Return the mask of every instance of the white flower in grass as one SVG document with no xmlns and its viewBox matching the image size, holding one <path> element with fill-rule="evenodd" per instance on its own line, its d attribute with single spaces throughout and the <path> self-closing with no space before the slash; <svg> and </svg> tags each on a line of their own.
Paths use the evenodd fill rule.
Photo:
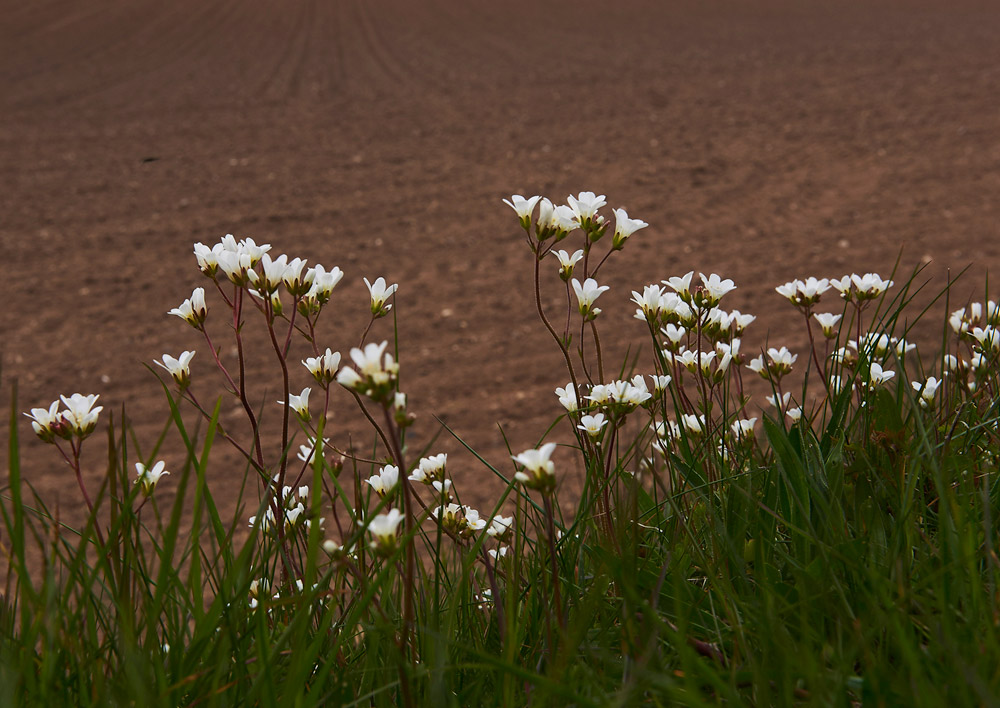
<svg viewBox="0 0 1000 708">
<path fill-rule="evenodd" d="M 195 353 L 194 351 L 184 351 L 177 359 L 167 354 L 162 355 L 162 363 L 159 361 L 154 361 L 154 363 L 167 370 L 178 385 L 183 390 L 190 384 L 190 363 Z"/>
<path fill-rule="evenodd" d="M 857 357 L 855 351 L 850 347 L 841 347 L 830 354 L 830 360 L 836 363 L 850 366 L 856 361 Z"/>
<path fill-rule="evenodd" d="M 585 321 L 590 321 L 596 318 L 600 314 L 601 310 L 593 307 L 594 302 L 606 291 L 610 289 L 609 286 L 599 286 L 596 280 L 592 278 L 587 278 L 582 285 L 578 280 L 574 278 L 572 284 L 575 293 L 578 300 L 579 310 Z"/>
<path fill-rule="evenodd" d="M 771 361 L 771 363 L 768 367 L 772 374 L 780 378 L 791 371 L 794 363 L 797 359 L 797 355 L 791 353 L 784 345 L 780 349 L 768 348 L 767 354 Z"/>
<path fill-rule="evenodd" d="M 620 250 L 631 235 L 641 229 L 645 228 L 649 225 L 642 220 L 629 218 L 627 212 L 623 209 L 613 209 L 616 221 L 616 227 L 613 238 L 612 249 L 616 250 Z"/>
<path fill-rule="evenodd" d="M 421 458 L 418 465 L 408 477 L 412 481 L 430 485 L 435 481 L 439 481 L 444 480 L 446 472 L 447 453 L 441 453 L 430 457 Z"/>
<path fill-rule="evenodd" d="M 766 401 L 772 406 L 781 410 L 787 409 L 790 399 L 790 392 L 787 392 L 779 396 L 772 395 L 766 396 Z"/>
<path fill-rule="evenodd" d="M 885 384 L 895 376 L 895 372 L 890 370 L 885 370 L 881 365 L 876 362 L 872 362 L 869 367 L 869 377 L 870 387 L 873 388 L 877 385 Z"/>
<path fill-rule="evenodd" d="M 936 394 L 939 387 L 942 382 L 935 377 L 931 376 L 924 382 L 915 381 L 911 382 L 911 386 L 919 395 L 919 403 L 922 408 L 930 408 L 934 406 Z"/>
<path fill-rule="evenodd" d="M 32 427 L 37 436 L 45 442 L 53 442 L 55 437 L 61 434 L 66 425 L 62 415 L 58 410 L 60 402 L 58 400 L 51 403 L 49 409 L 41 408 L 32 408 L 29 413 L 23 414 L 32 419 Z"/>
<path fill-rule="evenodd" d="M 379 497 L 383 497 L 391 491 L 398 484 L 399 478 L 399 471 L 398 467 L 391 465 L 386 465 L 381 469 L 380 473 L 365 480 Z"/>
<path fill-rule="evenodd" d="M 640 309 L 636 311 L 635 318 L 652 323 L 658 319 L 661 313 L 664 292 L 662 287 L 657 285 L 646 285 L 641 294 L 636 291 L 632 291 L 632 302 L 638 305 Z"/>
<path fill-rule="evenodd" d="M 506 517 L 498 516 L 492 518 L 487 529 L 487 534 L 501 542 L 506 542 L 512 534 L 514 517 L 512 516 Z"/>
<path fill-rule="evenodd" d="M 728 293 L 737 288 L 731 279 L 723 279 L 718 275 L 714 273 L 708 276 L 702 273 L 698 273 L 703 283 L 703 292 L 705 295 L 703 304 L 710 307 L 715 305 Z"/>
<path fill-rule="evenodd" d="M 309 398 L 311 391 L 310 387 L 305 387 L 299 395 L 289 394 L 287 403 L 282 401 L 278 401 L 279 404 L 286 405 L 294 411 L 302 422 L 308 422 L 311 417 L 309 409 Z"/>
<path fill-rule="evenodd" d="M 691 373 L 695 373 L 697 371 L 699 360 L 699 352 L 692 350 L 683 350 L 675 358 L 676 362 L 688 369 Z"/>
<path fill-rule="evenodd" d="M 386 513 L 378 514 L 369 521 L 367 529 L 372 537 L 371 548 L 384 557 L 391 555 L 395 549 L 397 538 L 397 530 L 403 519 L 403 515 L 398 509 L 392 508 Z"/>
<path fill-rule="evenodd" d="M 951 372 L 955 372 L 959 367 L 960 361 L 955 355 L 947 354 L 943 356 L 943 365 L 945 370 Z"/>
<path fill-rule="evenodd" d="M 798 422 L 802 417 L 802 407 L 793 407 L 786 410 L 786 416 L 793 422 Z"/>
<path fill-rule="evenodd" d="M 852 281 L 850 275 L 846 275 L 841 278 L 831 278 L 829 282 L 832 287 L 838 291 L 843 299 L 849 301 L 851 300 L 852 292 Z"/>
<path fill-rule="evenodd" d="M 984 328 L 976 327 L 972 330 L 972 336 L 979 344 L 983 351 L 991 352 L 1000 348 L 1000 331 L 991 325 Z"/>
<path fill-rule="evenodd" d="M 836 328 L 838 323 L 841 319 L 843 315 L 828 313 L 814 313 L 813 316 L 820 325 L 822 329 L 824 336 L 829 339 L 834 339 L 837 335 Z"/>
<path fill-rule="evenodd" d="M 560 266 L 559 276 L 564 281 L 568 281 L 572 276 L 575 266 L 584 256 L 584 251 L 580 249 L 571 254 L 564 250 L 553 251 L 559 262 Z"/>
<path fill-rule="evenodd" d="M 304 296 L 312 288 L 312 282 L 311 278 L 315 276 L 315 271 L 311 269 L 303 273 L 307 260 L 299 258 L 293 258 L 288 264 L 285 270 L 283 278 L 283 282 L 287 290 L 294 297 Z"/>
<path fill-rule="evenodd" d="M 496 549 L 489 549 L 488 553 L 495 563 L 499 558 L 507 556 L 509 546 L 504 545 L 499 547 Z"/>
<path fill-rule="evenodd" d="M 829 388 L 832 395 L 839 395 L 844 389 L 845 383 L 844 378 L 838 375 L 831 375 L 829 378 Z M 853 390 L 853 379 L 849 380 L 851 390 Z"/>
<path fill-rule="evenodd" d="M 851 280 L 857 292 L 857 297 L 861 300 L 868 300 L 876 298 L 883 294 L 887 289 L 893 286 L 894 282 L 890 280 L 885 280 L 875 273 L 867 273 L 862 276 L 855 274 L 851 274 Z"/>
<path fill-rule="evenodd" d="M 578 407 L 578 402 L 574 385 L 572 383 L 568 383 L 565 388 L 558 388 L 554 390 L 558 398 L 560 403 L 567 411 L 572 412 L 576 411 Z"/>
<path fill-rule="evenodd" d="M 916 349 L 916 345 L 907 341 L 903 337 L 898 339 L 894 339 L 895 351 L 898 357 L 902 358 L 908 353 Z"/>
<path fill-rule="evenodd" d="M 704 415 L 686 414 L 682 414 L 681 419 L 681 423 L 683 427 L 689 434 L 696 435 L 700 435 L 705 431 L 706 419 Z"/>
<path fill-rule="evenodd" d="M 733 336 L 741 336 L 746 328 L 748 326 L 756 319 L 755 315 L 742 313 L 738 310 L 733 310 L 730 314 L 732 325 Z"/>
<path fill-rule="evenodd" d="M 582 416 L 580 423 L 577 428 L 585 432 L 592 438 L 599 438 L 607 422 L 603 413 L 598 413 L 594 415 L 586 415 Z"/>
<path fill-rule="evenodd" d="M 389 342 L 384 341 L 380 344 L 368 343 L 363 349 L 353 348 L 349 354 L 359 371 L 355 371 L 349 367 L 343 367 L 337 376 L 338 383 L 358 393 L 366 395 L 377 401 L 395 401 L 394 383 L 398 374 L 399 367 L 390 353 L 385 352 Z"/>
<path fill-rule="evenodd" d="M 452 486 L 452 481 L 447 479 L 442 480 L 444 481 L 434 480 L 430 484 L 437 493 L 437 495 L 446 499 L 451 499 L 450 490 Z"/>
<path fill-rule="evenodd" d="M 644 404 L 652 398 L 652 394 L 650 393 L 642 375 L 636 375 L 630 381 L 624 382 L 615 382 L 620 384 L 614 391 L 614 398 L 615 402 L 624 406 L 630 410 L 635 408 Z"/>
<path fill-rule="evenodd" d="M 525 469 L 515 473 L 515 479 L 526 487 L 547 493 L 553 490 L 555 486 L 554 463 L 549 459 L 556 447 L 556 443 L 546 443 L 540 448 L 527 450 L 512 458 Z"/>
<path fill-rule="evenodd" d="M 341 356 L 339 352 L 333 352 L 328 347 L 324 354 L 314 357 L 308 358 L 302 361 L 303 364 L 321 386 L 325 386 L 334 380 L 341 360 Z"/>
<path fill-rule="evenodd" d="M 169 311 L 168 314 L 175 315 L 183 319 L 199 330 L 205 321 L 207 314 L 207 309 L 204 289 L 200 287 L 194 289 L 190 298 L 184 300 L 180 306 Z"/>
<path fill-rule="evenodd" d="M 527 199 L 521 195 L 514 194 L 510 200 L 504 199 L 503 202 L 512 208 L 517 214 L 520 224 L 526 231 L 530 228 L 531 216 L 536 205 L 541 198 L 540 196 L 533 196 Z"/>
<path fill-rule="evenodd" d="M 683 276 L 675 276 L 660 282 L 670 287 L 680 296 L 684 298 L 690 295 L 690 285 L 695 271 L 691 271 Z"/>
<path fill-rule="evenodd" d="M 487 520 L 482 518 L 477 510 L 468 506 L 463 507 L 466 523 L 470 531 L 479 531 L 485 529 L 487 525 Z"/>
<path fill-rule="evenodd" d="M 652 382 L 654 395 L 662 395 L 667 389 L 672 380 L 671 375 L 649 375 Z"/>
<path fill-rule="evenodd" d="M 379 277 L 371 284 L 366 277 L 363 279 L 370 292 L 370 307 L 373 317 L 377 318 L 382 317 L 388 314 L 393 306 L 386 301 L 398 290 L 398 284 L 387 285 L 384 277 Z"/>
<path fill-rule="evenodd" d="M 59 396 L 66 408 L 61 415 L 70 432 L 81 439 L 89 435 L 96 427 L 98 416 L 103 407 L 93 407 L 100 395 L 83 395 L 75 392 L 68 399 L 64 396 Z"/>
<path fill-rule="evenodd" d="M 747 368 L 765 379 L 769 378 L 768 370 L 764 362 L 764 355 L 760 355 L 748 361 Z"/>
<path fill-rule="evenodd" d="M 758 419 L 756 416 L 748 419 L 738 419 L 731 424 L 731 429 L 734 435 L 741 440 L 752 438 L 755 434 L 755 425 Z"/>
</svg>

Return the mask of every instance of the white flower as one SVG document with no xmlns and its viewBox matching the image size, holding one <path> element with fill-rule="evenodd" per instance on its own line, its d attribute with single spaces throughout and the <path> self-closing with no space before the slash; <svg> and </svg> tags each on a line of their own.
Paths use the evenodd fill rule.
<svg viewBox="0 0 1000 708">
<path fill-rule="evenodd" d="M 979 344 L 983 351 L 992 351 L 1000 348 L 1000 331 L 991 325 L 984 328 L 976 327 L 972 330 L 972 335 Z"/>
<path fill-rule="evenodd" d="M 746 419 L 738 419 L 731 424 L 731 429 L 737 438 L 744 439 L 754 436 L 754 431 L 755 425 L 758 419 L 757 417 Z"/>
<path fill-rule="evenodd" d="M 572 281 L 572 285 L 578 300 L 579 306 L 579 310 L 585 321 L 593 320 L 600 313 L 600 309 L 594 308 L 593 304 L 600 295 L 609 289 L 609 286 L 599 286 L 596 280 L 588 277 L 582 285 L 575 277 Z"/>
<path fill-rule="evenodd" d="M 315 271 L 311 270 L 307 271 L 304 277 L 302 272 L 307 262 L 305 259 L 295 258 L 288 263 L 283 276 L 283 282 L 289 293 L 294 296 L 301 296 L 306 294 L 310 289 L 312 285 L 310 278 L 315 276 Z"/>
<path fill-rule="evenodd" d="M 791 407 L 786 412 L 787 417 L 794 422 L 798 422 L 802 417 L 802 407 Z"/>
<path fill-rule="evenodd" d="M 309 396 L 311 392 L 310 388 L 306 386 L 299 395 L 289 394 L 287 404 L 298 416 L 304 422 L 310 421 L 311 416 L 309 410 Z M 286 405 L 284 401 L 278 401 L 279 404 Z"/>
<path fill-rule="evenodd" d="M 207 306 L 206 306 L 204 289 L 200 287 L 195 289 L 189 299 L 185 299 L 180 306 L 169 311 L 168 314 L 175 315 L 183 319 L 196 328 L 200 328 L 203 324 L 207 315 Z"/>
<path fill-rule="evenodd" d="M 574 385 L 572 383 L 568 383 L 565 388 L 557 388 L 555 392 L 559 399 L 560 403 L 567 411 L 572 412 L 576 411 L 578 407 L 578 403 Z"/>
<path fill-rule="evenodd" d="M 655 394 L 663 394 L 673 379 L 670 375 L 650 375 L 650 378 L 653 384 L 653 389 Z"/>
<path fill-rule="evenodd" d="M 893 281 L 887 280 L 883 280 L 877 273 L 867 273 L 862 276 L 855 274 L 851 274 L 851 281 L 856 289 L 859 300 L 864 300 L 873 299 L 879 296 L 889 288 L 893 286 Z"/>
<path fill-rule="evenodd" d="M 335 266 L 331 271 L 327 272 L 322 265 L 318 264 L 307 273 L 306 280 L 313 282 L 305 297 L 308 299 L 314 300 L 321 305 L 329 301 L 334 288 L 344 276 L 343 272 L 340 268 Z"/>
<path fill-rule="evenodd" d="M 576 222 L 574 211 L 566 206 L 554 206 L 546 197 L 540 201 L 536 228 L 537 236 L 540 241 L 555 236 L 557 241 L 564 237 L 571 231 L 580 225 Z"/>
<path fill-rule="evenodd" d="M 792 366 L 797 359 L 797 355 L 791 353 L 784 345 L 780 349 L 770 348 L 766 351 L 772 363 L 770 367 L 771 371 L 777 375 L 782 376 L 792 370 Z"/>
<path fill-rule="evenodd" d="M 452 486 L 452 481 L 448 479 L 444 479 L 443 481 L 435 480 L 431 481 L 431 485 L 438 495 L 446 498 L 450 498 L 450 490 Z"/>
<path fill-rule="evenodd" d="M 345 365 L 337 375 L 337 381 L 345 387 L 373 398 L 373 400 L 395 402 L 395 392 L 393 388 L 399 369 L 391 354 L 384 351 L 388 345 L 387 340 L 379 344 L 371 343 L 365 345 L 364 349 L 352 348 L 350 355 L 358 369 L 358 373 Z"/>
<path fill-rule="evenodd" d="M 687 296 L 690 292 L 690 285 L 693 277 L 694 271 L 690 271 L 685 275 L 679 277 L 675 276 L 660 282 L 670 287 L 680 296 Z"/>
<path fill-rule="evenodd" d="M 333 352 L 328 347 L 323 355 L 315 357 L 308 358 L 302 362 L 319 384 L 324 386 L 334 380 L 341 360 L 341 356 L 339 352 Z"/>
<path fill-rule="evenodd" d="M 608 423 L 603 413 L 598 413 L 594 415 L 584 415 L 581 419 L 581 424 L 576 427 L 586 433 L 592 438 L 596 438 L 600 436 L 604 427 Z"/>
<path fill-rule="evenodd" d="M 730 313 L 730 317 L 732 324 L 734 336 L 740 336 L 748 325 L 753 322 L 757 317 L 751 314 L 743 314 L 738 310 L 734 310 Z"/>
<path fill-rule="evenodd" d="M 365 480 L 372 488 L 378 496 L 383 497 L 395 487 L 399 480 L 399 471 L 398 467 L 391 465 L 386 465 L 381 469 L 380 473 Z"/>
<path fill-rule="evenodd" d="M 267 254 L 263 254 L 260 262 L 263 272 L 263 285 L 264 291 L 268 294 L 275 292 L 282 283 L 288 266 L 288 260 L 287 256 L 283 254 L 274 259 Z"/>
<path fill-rule="evenodd" d="M 613 237 L 612 248 L 617 250 L 622 248 L 629 237 L 635 232 L 649 225 L 642 220 L 629 218 L 627 212 L 623 209 L 613 209 L 616 220 L 616 229 Z"/>
<path fill-rule="evenodd" d="M 585 191 L 581 191 L 576 198 L 571 195 L 567 197 L 567 202 L 574 215 L 579 223 L 584 226 L 589 222 L 593 220 L 596 214 L 597 210 L 606 205 L 605 195 L 597 195 L 593 192 Z"/>
<path fill-rule="evenodd" d="M 837 333 L 835 329 L 843 315 L 828 313 L 814 313 L 813 316 L 822 328 L 823 333 L 825 337 L 831 339 L 836 337 Z"/>
<path fill-rule="evenodd" d="M 706 423 L 706 419 L 704 415 L 682 414 L 681 419 L 681 423 L 686 431 L 687 430 L 690 434 L 698 435 L 704 432 Z"/>
<path fill-rule="evenodd" d="M 777 408 L 782 409 L 787 408 L 790 398 L 790 392 L 787 392 L 779 396 L 774 395 L 766 396 L 766 401 L 771 405 Z"/>
<path fill-rule="evenodd" d="M 386 513 L 379 514 L 370 520 L 368 524 L 368 532 L 374 537 L 370 546 L 382 555 L 390 555 L 395 547 L 397 529 L 403 518 L 403 514 L 397 509 L 393 508 Z"/>
<path fill-rule="evenodd" d="M 553 251 L 560 264 L 560 269 L 559 276 L 564 281 L 568 281 L 572 276 L 575 266 L 584 256 L 584 251 L 580 249 L 571 254 L 564 250 Z"/>
<path fill-rule="evenodd" d="M 760 355 L 748 361 L 747 368 L 766 379 L 768 378 L 768 371 L 764 363 L 764 355 Z"/>
<path fill-rule="evenodd" d="M 196 353 L 193 351 L 184 351 L 178 359 L 166 354 L 162 356 L 162 364 L 159 360 L 153 362 L 167 370 L 181 389 L 185 389 L 190 384 L 190 361 Z"/>
<path fill-rule="evenodd" d="M 199 242 L 194 244 L 194 254 L 196 257 L 199 269 L 208 277 L 213 277 L 218 269 L 218 264 L 217 253 L 223 249 L 220 243 L 214 248 L 210 248 Z"/>
<path fill-rule="evenodd" d="M 665 327 L 661 328 L 661 332 L 675 348 L 679 344 L 686 334 L 686 329 L 672 324 L 667 324 Z"/>
<path fill-rule="evenodd" d="M 646 285 L 641 294 L 636 291 L 632 291 L 632 302 L 638 305 L 640 309 L 635 314 L 636 319 L 644 320 L 651 323 L 656 321 L 660 314 L 662 307 L 662 302 L 664 293 L 662 287 L 657 285 Z"/>
<path fill-rule="evenodd" d="M 410 474 L 409 479 L 415 482 L 419 482 L 430 485 L 433 481 L 445 479 L 447 456 L 446 452 L 428 457 L 421 458 L 416 469 Z"/>
<path fill-rule="evenodd" d="M 374 283 L 370 283 L 367 278 L 363 279 L 370 292 L 371 304 L 371 312 L 374 318 L 386 316 L 393 306 L 385 302 L 398 290 L 398 283 L 387 287 L 384 277 L 378 277 Z"/>
<path fill-rule="evenodd" d="M 819 301 L 821 294 L 830 288 L 832 283 L 827 279 L 818 279 L 810 277 L 805 281 L 796 279 L 774 289 L 793 304 L 800 307 L 807 307 Z"/>
<path fill-rule="evenodd" d="M 51 403 L 49 409 L 41 408 L 32 408 L 30 413 L 23 414 L 32 419 L 32 426 L 37 436 L 46 442 L 52 442 L 55 436 L 59 434 L 61 428 L 64 421 L 62 414 L 58 410 L 60 402 L 58 400 Z"/>
<path fill-rule="evenodd" d="M 492 537 L 501 540 L 508 538 L 512 530 L 514 518 L 513 516 L 506 517 L 500 516 L 492 518 L 487 529 L 487 534 Z"/>
<path fill-rule="evenodd" d="M 584 398 L 586 398 L 596 405 L 606 405 L 610 403 L 614 393 L 608 385 L 596 384 L 591 387 L 590 394 Z"/>
<path fill-rule="evenodd" d="M 137 477 L 135 483 L 141 485 L 142 494 L 148 497 L 153 491 L 160 478 L 165 475 L 169 475 L 169 472 L 165 470 L 165 461 L 159 461 L 151 468 L 147 468 L 144 464 L 139 462 L 135 463 L 135 468 L 137 473 Z"/>
<path fill-rule="evenodd" d="M 100 395 L 83 395 L 75 392 L 68 400 L 65 396 L 59 396 L 66 408 L 62 413 L 63 419 L 73 434 L 80 438 L 87 437 L 96 427 L 99 412 L 104 408 L 100 406 L 93 407 Z"/>
<path fill-rule="evenodd" d="M 889 381 L 895 376 L 895 372 L 890 370 L 884 370 L 881 365 L 875 362 L 871 362 L 869 369 L 869 375 L 870 385 L 872 388 L 876 385 L 883 384 Z"/>
<path fill-rule="evenodd" d="M 541 448 L 527 450 L 512 458 L 518 463 L 523 466 L 524 470 L 515 473 L 515 479 L 529 488 L 545 492 L 552 490 L 555 485 L 554 464 L 550 459 L 552 453 L 556 447 L 556 443 L 545 443 Z"/>
<path fill-rule="evenodd" d="M 911 386 L 919 395 L 919 402 L 922 408 L 926 408 L 933 407 L 937 390 L 942 382 L 935 377 L 931 376 L 923 383 L 916 381 L 911 382 Z"/>
<path fill-rule="evenodd" d="M 703 283 L 704 290 L 707 294 L 707 305 L 712 306 L 718 303 L 722 297 L 736 288 L 734 282 L 730 279 L 723 280 L 717 274 L 713 274 L 706 276 L 702 273 L 698 273 Z"/>
<path fill-rule="evenodd" d="M 531 215 L 536 205 L 541 198 L 540 196 L 534 196 L 527 199 L 521 195 L 516 194 L 511 196 L 511 200 L 504 199 L 503 202 L 515 210 L 522 226 L 526 230 L 530 227 Z"/>
</svg>

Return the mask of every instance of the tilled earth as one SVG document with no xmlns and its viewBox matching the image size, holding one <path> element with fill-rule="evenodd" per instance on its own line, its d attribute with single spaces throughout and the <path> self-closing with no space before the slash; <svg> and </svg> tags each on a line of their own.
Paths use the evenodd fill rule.
<svg viewBox="0 0 1000 708">
<path fill-rule="evenodd" d="M 165 313 L 206 282 L 196 269 L 191 246 L 233 233 L 347 273 L 321 322 L 320 345 L 345 352 L 358 343 L 367 320 L 366 276 L 400 283 L 396 301 L 404 389 L 418 418 L 409 446 L 413 456 L 439 431 L 437 417 L 489 461 L 510 473 L 505 437 L 516 451 L 533 446 L 560 410 L 552 390 L 567 381 L 558 351 L 534 314 L 531 262 L 512 211 L 500 201 L 512 193 L 549 195 L 554 201 L 591 189 L 651 224 L 602 270 L 604 354 L 611 363 L 646 345 L 628 291 L 692 269 L 723 274 L 739 284 L 726 304 L 758 315 L 744 345 L 786 344 L 804 353 L 802 322 L 772 288 L 790 278 L 897 269 L 897 283 L 921 263 L 931 292 L 971 264 L 952 298 L 982 297 L 987 271 L 1000 265 L 1000 6 L 994 2 L 731 2 L 592 1 L 206 0 L 47 0 L 4 4 L 0 43 L 0 223 L 6 303 L 0 314 L 4 395 L 18 382 L 18 411 L 47 404 L 62 393 L 100 393 L 105 416 L 127 414 L 143 455 L 153 446 L 168 415 L 167 403 L 147 365 L 164 354 L 195 348 L 194 391 L 210 406 L 223 391 L 206 346 L 192 329 Z M 19 426 L 25 476 L 64 520 L 79 521 L 81 504 L 69 468 L 32 436 L 23 416 Z M 281 375 L 255 320 L 250 320 L 248 383 L 270 431 L 278 424 Z M 489 471 L 446 432 L 431 448 L 446 451 L 463 500 L 489 508 L 500 485 Z M 372 438 L 352 400 L 336 391 L 329 435 L 336 445 L 370 447 Z M 236 455 L 219 442 L 210 481 L 225 509 L 232 510 L 243 470 Z M 214 299 L 208 322 L 225 364 L 235 362 L 223 307 Z M 105 439 L 95 437 L 85 453 L 88 484 L 97 486 L 106 464 Z M 169 496 L 184 460 L 180 439 L 171 432 L 159 453 L 175 471 L 161 492 Z M 555 320 L 563 317 L 564 298 L 552 266 L 543 300 Z M 245 441 L 247 425 L 235 400 L 224 396 L 222 422 Z M 310 383 L 297 346 L 291 359 L 293 392 Z M 390 318 L 377 322 L 368 340 L 392 337 Z M 579 476 L 567 468 L 563 483 L 568 500 Z"/>
</svg>

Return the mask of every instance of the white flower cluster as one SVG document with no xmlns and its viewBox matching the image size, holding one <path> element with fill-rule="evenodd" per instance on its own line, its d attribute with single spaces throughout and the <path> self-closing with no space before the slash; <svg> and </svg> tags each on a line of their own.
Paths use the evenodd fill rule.
<svg viewBox="0 0 1000 708">
<path fill-rule="evenodd" d="M 75 393 L 69 397 L 61 396 L 59 400 L 52 402 L 49 408 L 33 408 L 25 415 L 32 419 L 32 427 L 37 436 L 45 442 L 54 442 L 55 438 L 71 439 L 75 437 L 81 440 L 91 434 L 96 428 L 99 412 L 103 410 L 102 406 L 93 407 L 100 395 L 86 395 Z M 59 411 L 60 402 L 66 407 Z"/>
<path fill-rule="evenodd" d="M 336 377 L 337 382 L 348 389 L 373 400 L 388 405 L 396 405 L 396 384 L 399 368 L 391 353 L 386 352 L 388 340 L 379 344 L 369 343 L 363 349 L 352 348 L 350 356 L 357 369 L 346 366 L 342 368 Z"/>
<path fill-rule="evenodd" d="M 282 489 L 277 501 L 282 524 L 286 533 L 295 531 L 301 528 L 307 530 L 311 527 L 312 522 L 308 517 L 307 506 L 310 490 L 308 486 L 301 486 L 296 489 L 286 485 Z M 269 503 L 262 516 L 251 516 L 248 521 L 251 528 L 258 526 L 263 533 L 270 534 L 275 533 L 279 521 L 275 514 L 274 505 Z M 318 523 L 321 528 L 324 524 L 325 518 L 319 518 Z"/>
<path fill-rule="evenodd" d="M 530 238 L 534 227 L 534 238 L 539 244 L 550 239 L 555 243 L 566 237 L 570 232 L 579 229 L 584 232 L 588 246 L 600 240 L 606 233 L 611 224 L 598 211 L 607 204 L 605 196 L 582 190 L 577 196 L 567 196 L 567 205 L 555 205 L 547 198 L 536 196 L 526 198 L 521 195 L 513 195 L 510 200 L 502 200 L 516 212 L 521 225 Z M 647 222 L 629 217 L 625 209 L 613 209 L 615 226 L 611 250 L 621 250 L 629 238 L 637 231 L 648 226 Z M 560 257 L 561 267 L 565 270 L 569 256 Z M 532 217 L 537 204 L 538 208 L 538 218 L 532 223 Z M 572 263 L 563 279 L 568 280 L 572 272 Z"/>
</svg>

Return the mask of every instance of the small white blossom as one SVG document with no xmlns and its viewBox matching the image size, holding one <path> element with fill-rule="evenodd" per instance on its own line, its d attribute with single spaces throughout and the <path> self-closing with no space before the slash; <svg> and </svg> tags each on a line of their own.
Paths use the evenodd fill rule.
<svg viewBox="0 0 1000 708">
<path fill-rule="evenodd" d="M 603 429 L 608 422 L 603 413 L 598 413 L 594 415 L 586 415 L 582 416 L 580 425 L 576 427 L 585 432 L 592 438 L 598 438 L 601 434 Z"/>
<path fill-rule="evenodd" d="M 92 433 L 96 426 L 99 412 L 103 410 L 103 406 L 93 407 L 100 395 L 83 395 L 75 392 L 70 398 L 59 396 L 66 408 L 62 413 L 63 420 L 69 428 L 72 433 L 78 437 L 83 438 Z"/>
<path fill-rule="evenodd" d="M 379 277 L 371 284 L 366 277 L 363 279 L 370 292 L 371 305 L 370 307 L 373 317 L 382 317 L 388 314 L 393 306 L 386 301 L 398 290 L 398 284 L 387 286 L 385 279 L 383 277 Z"/>
<path fill-rule="evenodd" d="M 159 361 L 154 361 L 154 363 L 167 370 L 181 389 L 186 389 L 190 382 L 190 363 L 195 353 L 194 351 L 184 351 L 177 359 L 165 353 L 162 357 L 162 363 Z"/>
<path fill-rule="evenodd" d="M 23 414 L 32 419 L 32 426 L 37 436 L 46 442 L 52 442 L 62 429 L 64 421 L 62 414 L 58 410 L 60 402 L 58 400 L 51 403 L 49 409 L 41 408 L 32 408 L 30 412 Z"/>
<path fill-rule="evenodd" d="M 836 328 L 838 323 L 841 319 L 843 315 L 828 313 L 814 313 L 813 316 L 820 325 L 822 329 L 824 336 L 829 339 L 834 339 L 837 335 Z"/>
<path fill-rule="evenodd" d="M 512 458 L 525 469 L 515 473 L 515 479 L 529 488 L 545 492 L 551 491 L 555 487 L 554 463 L 549 459 L 556 447 L 556 443 L 546 443 L 540 448 L 527 450 Z"/>
<path fill-rule="evenodd" d="M 705 304 L 709 306 L 713 306 L 719 302 L 725 295 L 737 288 L 731 279 L 723 279 L 718 275 L 714 273 L 708 276 L 702 273 L 699 273 L 705 293 L 707 293 L 707 300 Z"/>
<path fill-rule="evenodd" d="M 386 465 L 381 469 L 380 473 L 365 480 L 379 497 L 383 497 L 387 494 L 398 484 L 399 478 L 399 471 L 398 467 L 391 465 Z"/>
<path fill-rule="evenodd" d="M 302 361 L 303 364 L 321 386 L 325 386 L 334 380 L 341 360 L 341 356 L 339 352 L 333 352 L 328 347 L 324 354 L 314 357 L 308 358 Z"/>
<path fill-rule="evenodd" d="M 580 249 L 571 254 L 564 250 L 553 251 L 560 264 L 560 271 L 559 275 L 562 280 L 567 281 L 571 278 L 576 264 L 584 257 L 584 250 Z"/>
<path fill-rule="evenodd" d="M 578 280 L 574 278 L 572 284 L 575 293 L 578 300 L 579 310 L 585 321 L 593 320 L 600 313 L 600 309 L 592 307 L 594 303 L 599 296 L 609 289 L 609 286 L 599 286 L 596 280 L 592 278 L 587 278 L 582 285 Z"/>
<path fill-rule="evenodd" d="M 536 196 L 526 198 L 521 195 L 516 194 L 511 196 L 511 200 L 504 199 L 503 202 L 512 208 L 516 213 L 522 226 L 526 231 L 530 226 L 531 216 L 535 206 L 542 197 Z"/>
<path fill-rule="evenodd" d="M 309 409 L 309 398 L 311 391 L 310 387 L 305 387 L 299 395 L 289 394 L 287 403 L 282 401 L 278 401 L 279 404 L 286 405 L 293 410 L 303 422 L 309 421 L 311 417 Z"/>
<path fill-rule="evenodd" d="M 627 212 L 623 209 L 613 209 L 616 220 L 616 229 L 613 237 L 612 248 L 616 250 L 621 249 L 632 234 L 641 229 L 645 228 L 649 225 L 642 220 L 629 218 Z"/>
<path fill-rule="evenodd" d="M 558 388 L 554 391 L 558 397 L 560 403 L 567 411 L 572 412 L 576 411 L 578 407 L 578 402 L 574 386 L 572 383 L 568 383 L 565 388 Z"/>
<path fill-rule="evenodd" d="M 932 376 L 924 382 L 915 381 L 911 382 L 911 386 L 919 395 L 919 402 L 922 408 L 929 408 L 934 406 L 936 393 L 942 381 Z"/>
<path fill-rule="evenodd" d="M 185 300 L 180 306 L 169 311 L 168 314 L 175 315 L 183 319 L 196 328 L 200 328 L 205 321 L 207 314 L 204 289 L 200 287 L 194 289 L 190 298 Z"/>
<path fill-rule="evenodd" d="M 675 276 L 661 282 L 670 287 L 679 295 L 683 297 L 688 296 L 690 292 L 690 285 L 695 271 L 690 271 L 685 275 L 679 277 Z"/>
<path fill-rule="evenodd" d="M 143 463 L 139 462 L 135 463 L 135 468 L 137 473 L 136 484 L 140 485 L 143 495 L 147 497 L 151 495 L 160 478 L 165 475 L 169 475 L 169 472 L 165 470 L 165 461 L 158 461 L 152 468 L 148 468 Z"/>
</svg>

